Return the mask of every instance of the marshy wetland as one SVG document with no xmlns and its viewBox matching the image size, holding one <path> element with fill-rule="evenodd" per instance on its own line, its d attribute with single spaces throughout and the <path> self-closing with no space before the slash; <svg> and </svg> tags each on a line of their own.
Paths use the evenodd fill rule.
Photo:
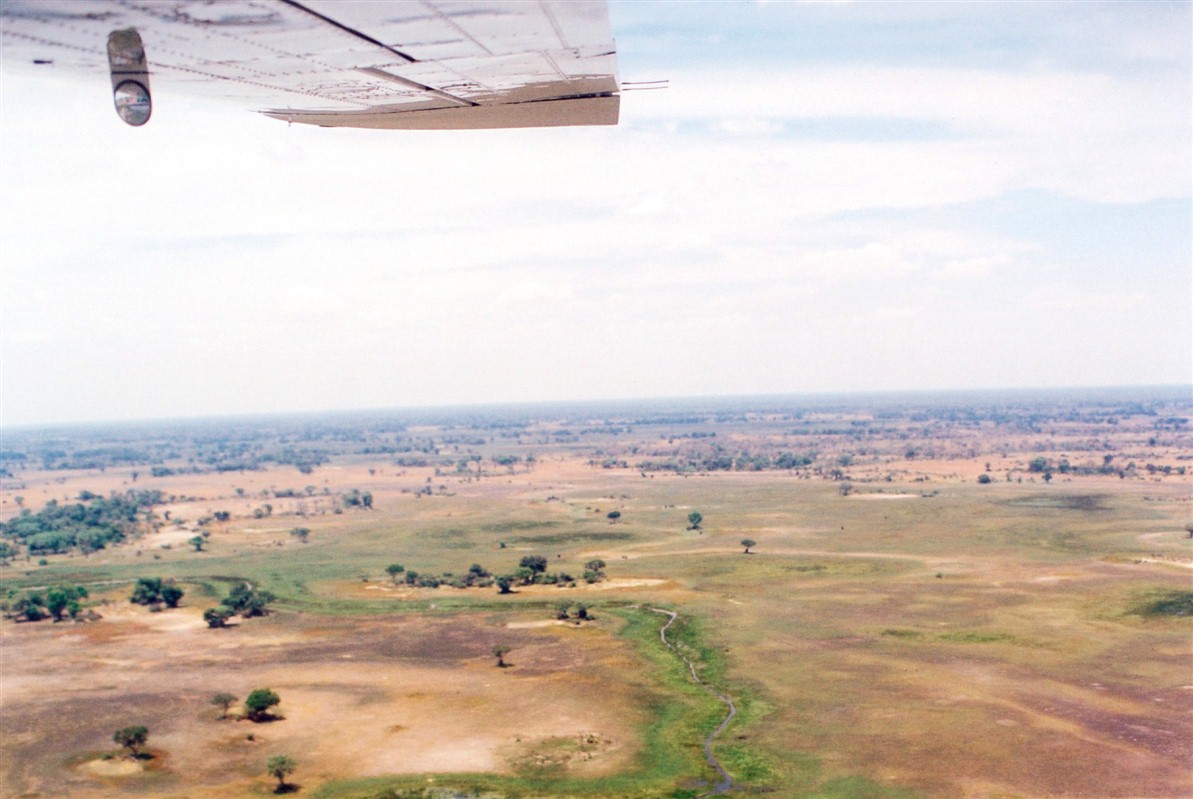
<svg viewBox="0 0 1193 799">
<path fill-rule="evenodd" d="M 732 699 L 738 712 L 710 748 L 733 781 L 728 796 L 825 797 L 1169 797 L 1193 795 L 1193 742 L 1193 439 L 1187 390 L 1150 391 L 961 397 L 793 398 L 429 411 L 6 431 L 2 450 L 6 620 L 2 622 L 0 794 L 7 797 L 254 797 L 282 791 L 308 797 L 701 797 L 722 781 L 701 750 L 726 706 L 692 680 L 687 663 L 659 639 L 669 611 L 678 615 L 666 635 L 710 688 Z M 183 590 L 176 603 L 128 601 L 143 579 Z M 264 687 L 281 699 L 254 722 L 244 699 Z M 256 614 L 223 601 L 244 585 L 267 600 Z M 149 731 L 140 751 L 123 750 L 112 734 L 135 724 Z M 280 754 L 293 759 L 293 772 L 270 777 L 265 764 Z M 81 585 L 87 594 L 59 601 L 57 622 L 48 594 Z"/>
</svg>

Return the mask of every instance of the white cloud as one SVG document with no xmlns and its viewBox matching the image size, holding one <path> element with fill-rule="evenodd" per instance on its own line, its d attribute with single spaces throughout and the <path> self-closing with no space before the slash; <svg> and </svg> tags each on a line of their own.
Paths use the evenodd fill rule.
<svg viewBox="0 0 1193 799">
<path fill-rule="evenodd" d="M 946 209 L 1042 189 L 1100 203 L 1189 197 L 1189 75 L 1153 59 L 1146 71 L 1050 71 L 1045 62 L 1014 71 L 970 68 L 677 66 L 669 91 L 626 95 L 621 128 L 426 134 L 308 129 L 165 95 L 145 129 L 126 129 L 94 88 L 4 76 L 0 99 L 0 330 L 6 424 L 25 420 L 597 396 L 850 389 L 1182 380 L 1190 361 L 1188 340 L 1155 352 L 1158 330 L 1188 328 L 1190 309 L 1135 278 L 1129 254 L 1098 286 L 1047 229 L 1011 232 L 972 214 L 949 218 Z M 1187 262 L 1173 265 L 1166 284 L 1188 286 Z M 1134 341 L 1136 357 L 1097 355 Z M 1146 221 L 1132 229 L 1142 242 L 1158 235 Z M 1120 314 L 1113 330 L 1100 317 Z"/>
<path fill-rule="evenodd" d="M 1159 197 L 1188 197 L 1191 165 L 1190 77 L 1187 65 L 1160 73 L 1109 75 L 1097 72 L 1035 70 L 1016 72 L 952 68 L 850 67 L 766 70 L 736 68 L 685 72 L 672 77 L 672 90 L 633 100 L 628 119 L 718 119 L 717 126 L 741 126 L 743 120 L 766 120 L 778 134 L 785 120 L 833 120 L 840 135 L 849 136 L 851 123 L 865 133 L 879 120 L 932 126 L 918 132 L 933 150 L 937 166 L 946 169 L 970 155 L 978 154 L 987 171 L 994 171 L 1005 187 L 1024 186 L 1052 189 L 1083 198 L 1113 202 L 1139 202 Z M 904 146 L 896 141 L 864 141 L 864 150 L 897 161 Z M 823 149 L 816 141 L 800 141 L 800 145 L 814 151 Z"/>
</svg>

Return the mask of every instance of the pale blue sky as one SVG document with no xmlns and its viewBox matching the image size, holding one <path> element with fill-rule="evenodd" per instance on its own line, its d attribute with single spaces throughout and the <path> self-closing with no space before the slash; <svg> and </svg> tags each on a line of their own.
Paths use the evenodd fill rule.
<svg viewBox="0 0 1193 799">
<path fill-rule="evenodd" d="M 106 78 L 94 85 L 3 72 L 0 102 L 0 368 L 3 424 L 492 402 L 750 393 L 1193 383 L 1190 3 L 612 3 L 622 80 L 671 79 L 668 91 L 627 93 L 618 128 L 446 133 L 372 132 L 291 127 L 243 111 L 158 93 L 154 119 L 142 130 L 123 127 L 111 110 Z"/>
</svg>

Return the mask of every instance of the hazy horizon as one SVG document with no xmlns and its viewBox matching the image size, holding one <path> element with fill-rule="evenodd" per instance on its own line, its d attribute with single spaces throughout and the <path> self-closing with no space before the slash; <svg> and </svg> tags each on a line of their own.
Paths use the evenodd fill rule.
<svg viewBox="0 0 1193 799">
<path fill-rule="evenodd" d="M 1071 386 L 942 389 L 917 389 L 844 392 L 792 392 L 768 394 L 739 394 L 512 401 L 464 404 L 448 403 L 433 405 L 266 411 L 199 416 L 170 416 L 113 419 L 86 419 L 36 424 L 8 425 L 0 421 L 0 431 L 11 433 L 81 429 L 96 429 L 177 424 L 184 426 L 259 421 L 319 420 L 373 416 L 386 417 L 409 415 L 417 417 L 448 416 L 458 413 L 524 413 L 535 416 L 534 411 L 566 412 L 584 410 L 623 412 L 633 409 L 677 411 L 699 409 L 732 409 L 759 412 L 780 404 L 791 408 L 839 406 L 942 404 L 978 405 L 1000 403 L 1057 402 L 1067 400 L 1100 403 L 1138 401 L 1193 403 L 1193 385 Z"/>
</svg>

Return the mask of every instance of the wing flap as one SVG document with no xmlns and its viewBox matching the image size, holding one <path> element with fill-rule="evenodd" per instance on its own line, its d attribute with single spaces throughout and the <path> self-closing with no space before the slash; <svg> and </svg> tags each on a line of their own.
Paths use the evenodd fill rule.
<svg viewBox="0 0 1193 799">
<path fill-rule="evenodd" d="M 419 110 L 374 108 L 364 112 L 342 111 L 264 111 L 268 117 L 290 122 L 330 127 L 347 127 L 377 129 L 434 130 L 450 130 L 614 125 L 618 122 L 619 106 L 617 97 L 589 97 L 585 98 L 545 100 L 508 104 L 442 108 Z"/>
</svg>

